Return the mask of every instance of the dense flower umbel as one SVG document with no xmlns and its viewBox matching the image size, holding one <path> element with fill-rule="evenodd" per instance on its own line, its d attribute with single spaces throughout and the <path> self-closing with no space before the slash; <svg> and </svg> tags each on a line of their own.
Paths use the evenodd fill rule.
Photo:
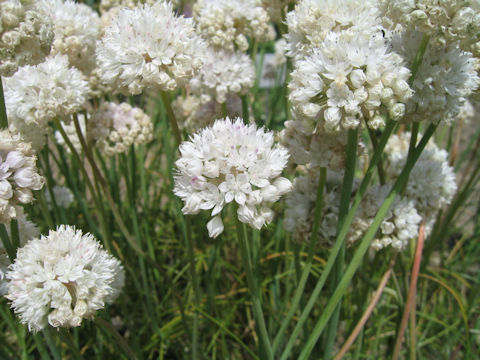
<svg viewBox="0 0 480 360">
<path fill-rule="evenodd" d="M 127 103 L 117 104 L 112 102 L 102 103 L 100 108 L 94 113 L 88 121 L 88 138 L 94 141 L 101 151 L 110 156 L 121 153 L 128 152 L 130 145 L 148 143 L 153 137 L 153 125 L 150 117 L 143 112 L 140 108 L 133 107 Z"/>
<path fill-rule="evenodd" d="M 43 61 L 50 51 L 54 36 L 53 27 L 49 20 L 42 16 L 36 8 L 33 0 L 2 0 L 0 3 L 0 76 L 12 76 L 19 66 L 37 64 Z"/>
<path fill-rule="evenodd" d="M 383 116 L 388 114 L 393 120 L 398 120 L 404 115 L 405 107 L 404 102 L 413 94 L 407 82 L 410 72 L 403 64 L 403 58 L 391 50 L 380 32 L 371 36 L 351 31 L 344 31 L 340 33 L 331 32 L 326 35 L 325 41 L 312 50 L 312 54 L 295 63 L 295 68 L 291 75 L 292 81 L 288 84 L 290 91 L 289 98 L 299 119 L 304 122 L 304 127 L 313 131 L 320 125 L 327 132 L 356 128 L 365 120 L 370 128 L 378 128 L 384 124 Z"/>
<path fill-rule="evenodd" d="M 112 24 L 105 29 L 105 34 L 97 47 L 97 58 L 103 82 L 112 86 L 114 90 L 127 94 L 140 94 L 144 88 L 151 88 L 164 91 L 173 90 L 184 84 L 197 73 L 203 61 L 204 43 L 194 31 L 193 20 L 174 16 L 172 4 L 160 0 L 154 6 L 144 5 L 132 9 L 124 8 L 112 19 Z"/>
<path fill-rule="evenodd" d="M 95 66 L 95 51 L 96 43 L 100 34 L 100 19 L 97 13 L 90 7 L 84 4 L 77 3 L 72 0 L 42 0 L 37 2 L 38 7 L 45 18 L 50 18 L 54 26 L 55 37 L 52 50 L 52 54 L 64 54 L 68 56 L 70 64 L 88 75 Z"/>
<path fill-rule="evenodd" d="M 85 234 L 71 226 L 61 225 L 55 230 L 50 230 L 49 235 L 29 241 L 26 245 L 18 250 L 16 259 L 6 276 L 10 281 L 7 298 L 12 301 L 11 306 L 20 317 L 22 323 L 27 324 L 30 330 L 37 331 L 42 329 L 48 324 L 54 327 L 70 327 L 79 326 L 83 318 L 90 318 L 94 316 L 94 312 L 104 307 L 105 302 L 113 302 L 123 286 L 124 272 L 119 261 L 102 249 L 100 245 L 91 234 Z"/>
<path fill-rule="evenodd" d="M 0 224 L 4 224 L 17 217 L 18 205 L 30 203 L 33 201 L 33 197 L 32 190 L 40 190 L 44 183 L 43 177 L 38 174 L 36 166 L 36 157 L 34 156 L 29 143 L 25 143 L 19 135 L 13 135 L 7 130 L 0 130 Z"/>
<path fill-rule="evenodd" d="M 215 122 L 212 126 L 199 131 L 192 136 L 189 141 L 183 142 L 180 146 L 181 158 L 176 162 L 177 172 L 175 179 L 174 193 L 184 201 L 185 205 L 182 210 L 184 214 L 195 214 L 202 210 L 212 210 L 213 218 L 207 226 L 211 237 L 217 237 L 223 230 L 223 224 L 219 214 L 225 205 L 234 201 L 238 204 L 237 214 L 240 221 L 247 223 L 253 227 L 259 229 L 266 223 L 270 223 L 273 218 L 273 211 L 269 205 L 275 202 L 284 194 L 291 190 L 291 182 L 287 179 L 280 176 L 288 160 L 288 151 L 280 145 L 274 145 L 273 133 L 263 129 L 259 129 L 254 125 L 245 125 L 240 118 L 232 120 L 226 118 Z"/>
<path fill-rule="evenodd" d="M 4 79 L 6 104 L 9 122 L 30 142 L 41 145 L 43 142 L 36 139 L 46 133 L 47 123 L 57 117 L 66 117 L 82 109 L 90 94 L 90 89 L 84 76 L 79 70 L 69 67 L 68 58 L 64 55 L 57 55 L 36 66 L 25 66 L 19 69 L 12 77 Z"/>
</svg>

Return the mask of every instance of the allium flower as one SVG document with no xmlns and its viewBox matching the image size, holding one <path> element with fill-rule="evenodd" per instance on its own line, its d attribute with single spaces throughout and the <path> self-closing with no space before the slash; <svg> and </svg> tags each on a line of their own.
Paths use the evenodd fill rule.
<svg viewBox="0 0 480 360">
<path fill-rule="evenodd" d="M 19 66 L 37 64 L 43 61 L 50 51 L 53 40 L 53 28 L 49 20 L 42 16 L 39 12 L 34 1 L 22 0 L 2 0 L 0 3 L 0 76 L 4 77 L 13 75 Z"/>
<path fill-rule="evenodd" d="M 404 29 L 416 29 L 430 36 L 432 42 L 442 46 L 450 44 L 459 44 L 461 49 L 471 52 L 478 57 L 480 54 L 480 2 L 476 0 L 439 1 L 425 0 L 380 0 L 379 5 L 385 25 L 393 29 L 399 25 Z"/>
<path fill-rule="evenodd" d="M 26 245 L 18 250 L 16 259 L 6 276 L 10 281 L 7 298 L 11 301 L 11 306 L 20 317 L 22 323 L 27 324 L 30 330 L 37 331 L 41 330 L 48 324 L 54 327 L 70 327 L 79 326 L 84 318 L 92 318 L 96 310 L 103 309 L 105 302 L 112 302 L 121 290 L 124 276 L 122 267 L 119 261 L 106 252 L 91 234 L 85 234 L 71 226 L 61 225 L 55 230 L 50 230 L 49 235 L 29 241 Z"/>
<path fill-rule="evenodd" d="M 450 123 L 457 117 L 467 97 L 473 93 L 480 85 L 480 78 L 477 74 L 475 60 L 470 53 L 462 51 L 453 44 L 449 46 L 440 46 L 430 43 L 426 50 L 413 85 L 414 95 L 406 102 L 406 119 L 414 121 L 424 121 L 436 123 L 443 121 Z M 422 34 L 407 31 L 400 36 L 394 38 L 393 44 L 396 51 L 412 63 L 420 44 Z"/>
<path fill-rule="evenodd" d="M 40 233 L 38 227 L 31 221 L 27 217 L 24 213 L 22 208 L 18 206 L 17 211 L 17 219 L 19 239 L 20 246 L 22 246 L 32 239 L 38 237 Z M 0 296 L 4 296 L 8 291 L 8 282 L 5 277 L 7 269 L 11 262 L 8 256 L 6 251 L 3 246 L 2 242 L 0 240 Z M 7 233 L 11 239 L 11 232 L 10 227 L 8 224 L 6 227 Z"/>
<path fill-rule="evenodd" d="M 237 49 L 245 52 L 248 48 L 248 42 L 247 38 L 251 38 L 261 42 L 274 39 L 274 30 L 269 24 L 269 16 L 262 6 L 260 0 L 199 0 L 195 3 L 193 15 L 199 31 L 203 38 L 207 39 L 211 45 L 232 51 Z"/>
<path fill-rule="evenodd" d="M 180 146 L 181 158 L 176 161 L 177 173 L 175 180 L 174 193 L 184 201 L 185 205 L 182 210 L 184 214 L 195 214 L 202 210 L 212 210 L 213 218 L 207 226 L 211 237 L 216 237 L 221 233 L 223 225 L 219 214 L 225 205 L 234 201 L 238 206 L 237 214 L 240 221 L 259 229 L 266 223 L 270 223 L 273 217 L 273 210 L 269 207 L 292 188 L 289 180 L 280 176 L 288 160 L 288 151 L 280 145 L 274 145 L 273 133 L 258 128 L 254 125 L 245 125 L 240 118 L 232 120 L 226 118 L 215 122 L 212 126 L 199 131 L 192 136 L 189 141 L 183 142 Z"/>
<path fill-rule="evenodd" d="M 213 100 L 209 97 L 214 97 L 218 103 L 225 103 L 228 95 L 238 94 L 243 95 L 247 93 L 254 83 L 256 74 L 254 65 L 250 57 L 243 53 L 220 50 L 216 50 L 209 48 L 206 54 L 206 58 L 205 62 L 201 68 L 199 74 L 190 81 L 192 92 L 202 96 L 202 100 L 208 96 L 208 101 Z"/>
<path fill-rule="evenodd" d="M 35 162 L 36 158 L 33 154 L 30 144 L 24 142 L 20 136 L 11 134 L 8 130 L 0 130 L 0 224 L 4 224 L 17 217 L 18 206 L 22 204 L 32 203 L 33 199 L 32 190 L 40 190 L 44 183 L 43 177 L 38 174 Z"/>
<path fill-rule="evenodd" d="M 102 75 L 102 81 L 125 94 L 140 94 L 144 88 L 151 88 L 163 91 L 173 90 L 185 84 L 190 78 L 194 76 L 202 64 L 204 46 L 203 42 L 194 30 L 193 20 L 174 16 L 172 5 L 164 1 L 159 1 L 154 6 L 144 5 L 131 9 L 125 8 L 119 11 L 117 16 L 112 19 L 111 25 L 104 30 L 105 34 L 97 47 L 97 59 Z"/>
<path fill-rule="evenodd" d="M 339 32 L 347 30 L 365 34 L 367 37 L 378 32 L 380 23 L 379 16 L 379 12 L 376 5 L 376 1 L 368 0 L 301 0 L 296 6 L 294 11 L 289 12 L 286 17 L 288 28 L 288 34 L 286 34 L 288 53 L 289 56 L 302 57 L 310 53 L 313 48 L 317 47 L 324 41 L 327 34 L 331 32 Z"/>
<path fill-rule="evenodd" d="M 320 126 L 327 132 L 334 132 L 343 129 L 357 128 L 365 118 L 370 128 L 378 128 L 384 124 L 383 115 L 388 115 L 395 120 L 399 120 L 404 114 L 405 108 L 404 102 L 413 94 L 407 82 L 410 72 L 403 64 L 403 59 L 389 48 L 384 38 L 378 34 L 367 37 L 357 33 L 344 31 L 340 34 L 332 32 L 328 33 L 323 43 L 313 50 L 312 54 L 295 63 L 295 68 L 291 75 L 292 79 L 288 86 L 290 90 L 289 98 L 298 117 L 304 121 L 304 127 L 313 131 Z"/>
<path fill-rule="evenodd" d="M 452 167 L 449 166 L 448 159 L 448 154 L 445 150 L 441 149 L 431 140 L 425 148 L 411 172 L 405 191 L 405 195 L 416 202 L 415 206 L 421 214 L 427 217 L 435 216 L 438 210 L 450 203 L 457 189 L 455 174 Z M 391 136 L 385 148 L 385 152 L 387 155 L 387 162 L 385 168 L 386 174 L 392 178 L 397 178 L 406 163 L 408 152 L 408 145 L 410 141 L 410 133 L 402 133 L 400 136 L 396 135 Z"/>
<path fill-rule="evenodd" d="M 191 132 L 204 127 L 212 125 L 215 121 L 223 116 L 222 104 L 214 100 L 202 104 L 201 97 L 193 95 L 189 95 L 184 98 L 180 96 L 175 99 L 172 104 L 172 107 L 180 127 L 186 129 Z M 241 116 L 243 112 L 241 100 L 238 96 L 227 96 L 225 104 L 226 112 L 229 117 L 236 117 Z"/>
<path fill-rule="evenodd" d="M 74 68 L 69 68 L 68 59 L 65 55 L 56 55 L 55 57 L 49 58 L 44 62 L 36 66 L 26 66 L 19 69 L 12 77 L 4 79 L 6 104 L 9 121 L 20 133 L 28 133 L 33 126 L 39 134 L 46 133 L 47 123 L 56 117 L 64 118 L 82 109 L 90 94 L 88 83 L 82 73 Z"/>
<path fill-rule="evenodd" d="M 105 154 L 110 156 L 128 151 L 131 145 L 136 144 L 138 145 L 149 142 L 153 137 L 153 125 L 150 117 L 143 112 L 140 108 L 132 107 L 127 103 L 116 104 L 112 102 L 102 103 L 100 108 L 93 114 L 88 121 L 88 133 L 89 139 L 93 140 L 96 144 Z"/>
<path fill-rule="evenodd" d="M 90 7 L 84 4 L 77 3 L 72 0 L 39 0 L 37 5 L 43 17 L 50 18 L 54 26 L 55 37 L 52 50 L 52 54 L 62 54 L 67 55 L 71 66 L 73 66 L 87 74 L 91 72 L 95 66 L 95 52 L 96 42 L 100 35 L 100 19 L 97 13 Z"/>
<path fill-rule="evenodd" d="M 74 200 L 74 196 L 72 192 L 68 187 L 62 186 L 54 186 L 52 190 L 53 190 L 54 199 L 57 206 L 64 207 L 62 208 L 67 208 L 72 204 Z M 46 190 L 45 195 L 46 200 L 50 208 L 52 207 L 52 203 L 53 201 L 50 194 L 50 191 Z"/>
</svg>

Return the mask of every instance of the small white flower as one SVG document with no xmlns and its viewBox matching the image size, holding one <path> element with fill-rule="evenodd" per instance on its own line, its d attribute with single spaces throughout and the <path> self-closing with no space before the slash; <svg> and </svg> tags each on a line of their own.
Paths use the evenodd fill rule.
<svg viewBox="0 0 480 360">
<path fill-rule="evenodd" d="M 207 227 L 209 234 L 210 237 L 215 238 L 223 232 L 224 228 L 224 226 L 222 220 L 220 216 L 215 216 L 207 223 Z"/>
</svg>

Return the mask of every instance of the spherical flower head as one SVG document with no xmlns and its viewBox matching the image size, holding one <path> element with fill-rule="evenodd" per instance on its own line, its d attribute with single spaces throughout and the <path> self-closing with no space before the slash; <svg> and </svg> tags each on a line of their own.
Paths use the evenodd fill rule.
<svg viewBox="0 0 480 360">
<path fill-rule="evenodd" d="M 26 204 L 30 203 L 34 200 L 32 190 L 40 190 L 43 186 L 44 182 L 44 178 L 38 174 L 36 166 L 36 158 L 31 149 L 30 144 L 23 142 L 23 140 L 19 135 L 15 135 L 6 130 L 0 130 L 0 224 L 6 224 L 17 217 L 18 207 L 22 204 Z"/>
<path fill-rule="evenodd" d="M 457 118 L 468 96 L 480 87 L 480 78 L 477 73 L 476 64 L 477 59 L 473 58 L 471 53 L 462 51 L 454 44 L 447 46 L 429 43 L 412 86 L 414 94 L 406 103 L 406 119 L 412 121 L 424 121 L 434 123 L 442 121 L 450 124 Z M 411 62 L 413 62 L 417 51 L 420 45 L 422 37 L 422 33 L 406 31 L 399 36 L 394 37 L 393 44 L 396 51 Z"/>
<path fill-rule="evenodd" d="M 331 133 L 346 129 L 358 128 L 365 120 L 369 127 L 376 129 L 384 125 L 384 117 L 388 115 L 395 120 L 401 119 L 405 110 L 405 102 L 413 94 L 407 82 L 411 72 L 404 66 L 402 57 L 392 51 L 380 33 L 367 37 L 360 33 L 344 31 L 340 34 L 333 32 L 328 33 L 324 42 L 312 50 L 312 54 L 295 63 L 295 68 L 291 75 L 291 80 L 288 86 L 290 90 L 289 98 L 293 105 L 293 109 L 299 119 L 305 122 L 304 127 L 314 129 L 320 127 Z"/>
<path fill-rule="evenodd" d="M 286 19 L 288 27 L 288 32 L 285 37 L 287 40 L 288 55 L 293 57 L 300 58 L 310 53 L 311 49 L 316 47 L 322 43 L 329 32 L 340 32 L 346 30 L 351 30 L 362 33 L 369 34 L 373 34 L 378 31 L 380 26 L 379 13 L 375 1 L 367 0 L 301 0 L 295 7 L 295 9 L 287 14 Z"/>
<path fill-rule="evenodd" d="M 450 203 L 457 189 L 456 178 L 453 168 L 449 165 L 448 158 L 448 154 L 445 150 L 441 149 L 432 141 L 430 141 L 420 156 L 412 170 L 405 191 L 405 195 L 416 202 L 415 206 L 420 213 L 428 219 L 435 215 L 442 208 Z M 387 162 L 385 168 L 386 174 L 392 178 L 397 178 L 406 163 L 408 154 L 408 145 L 410 141 L 411 134 L 407 132 L 400 135 L 392 135 L 385 148 L 385 152 L 387 155 Z"/>
<path fill-rule="evenodd" d="M 123 269 L 118 260 L 106 252 L 91 234 L 84 234 L 72 226 L 62 225 L 55 230 L 50 230 L 49 234 L 40 238 L 33 239 L 17 251 L 17 256 L 6 276 L 10 282 L 7 297 L 11 302 L 11 306 L 20 317 L 21 322 L 28 325 L 30 331 L 40 331 L 48 324 L 54 327 L 70 327 L 79 326 L 84 318 L 92 318 L 97 310 L 103 308 L 106 302 L 116 296 L 120 291 L 123 284 L 119 283 L 117 277 L 123 278 Z"/>
<path fill-rule="evenodd" d="M 20 132 L 27 131 L 30 126 L 36 127 L 42 134 L 46 133 L 47 124 L 56 117 L 65 118 L 82 109 L 90 94 L 90 89 L 84 76 L 79 70 L 69 67 L 68 58 L 63 55 L 57 55 L 36 66 L 25 66 L 19 69 L 12 77 L 4 79 L 6 104 L 9 121 Z"/>
<path fill-rule="evenodd" d="M 192 18 L 177 17 L 174 15 L 172 5 L 164 1 L 160 1 L 152 6 L 146 4 L 133 9 L 123 8 L 112 20 L 111 25 L 104 29 L 104 35 L 97 47 L 97 59 L 103 82 L 112 86 L 115 90 L 124 94 L 139 94 L 146 88 L 150 88 L 163 91 L 173 90 L 183 85 L 196 74 L 203 62 L 204 43 L 195 32 Z"/>
<path fill-rule="evenodd" d="M 225 205 L 232 202 L 236 203 L 238 207 L 237 213 L 239 220 L 258 229 L 273 219 L 273 210 L 269 207 L 284 194 L 291 190 L 291 184 L 289 180 L 280 176 L 288 160 L 288 152 L 284 147 L 274 144 L 273 133 L 253 125 L 245 125 L 240 117 L 232 120 L 228 118 L 218 120 L 210 127 L 205 128 L 192 135 L 189 141 L 183 142 L 180 146 L 181 157 L 176 162 L 176 171 L 174 193 L 182 199 L 185 204 L 182 210 L 184 214 L 195 214 L 202 210 L 212 210 L 212 216 L 216 216 L 207 226 L 211 237 L 217 236 L 221 233 L 220 228 L 221 220 L 219 215 Z"/>
<path fill-rule="evenodd" d="M 210 96 L 220 103 L 225 103 L 228 95 L 244 95 L 252 88 L 255 80 L 255 68 L 253 62 L 250 57 L 243 53 L 221 50 L 215 50 L 210 47 L 206 53 L 206 57 L 205 62 L 201 68 L 199 74 L 190 81 L 192 92 L 204 98 Z"/>
<path fill-rule="evenodd" d="M 84 4 L 77 3 L 72 0 L 42 0 L 37 2 L 37 6 L 44 18 L 49 18 L 54 25 L 54 29 L 55 37 L 52 50 L 52 54 L 62 54 L 67 55 L 71 66 L 73 66 L 87 74 L 91 72 L 95 66 L 95 54 L 96 42 L 100 35 L 100 19 L 97 13 L 90 7 Z"/>
<path fill-rule="evenodd" d="M 23 211 L 23 208 L 19 207 L 17 209 L 17 224 L 18 228 L 19 242 L 20 246 L 24 245 L 30 240 L 39 236 L 40 234 L 39 230 L 35 223 L 29 220 Z M 5 278 L 8 268 L 11 262 L 4 247 L 2 242 L 0 242 L 0 296 L 6 295 L 8 291 L 8 286 L 9 282 Z M 7 233 L 11 240 L 11 228 L 8 224 L 6 227 Z"/>
<path fill-rule="evenodd" d="M 98 110 L 93 114 L 88 121 L 88 129 L 89 139 L 95 142 L 99 149 L 109 156 L 127 152 L 132 145 L 137 144 L 137 145 L 149 142 L 153 137 L 153 124 L 149 116 L 144 113 L 140 108 L 133 107 L 127 103 L 118 104 L 111 102 L 107 102 L 102 104 Z"/>
<path fill-rule="evenodd" d="M 50 52 L 54 36 L 52 23 L 40 13 L 36 7 L 35 2 L 31 1 L 9 0 L 2 0 L 0 3 L 0 77 L 7 77 L 13 75 L 19 66 L 38 64 L 43 61 Z"/>
<path fill-rule="evenodd" d="M 259 42 L 273 40 L 275 35 L 274 30 L 269 23 L 270 20 L 267 12 L 261 5 L 260 0 L 198 0 L 193 7 L 193 14 L 197 27 L 203 38 L 207 39 L 211 45 L 218 48 L 223 48 L 232 51 L 237 49 L 241 51 L 246 51 L 249 47 L 247 38 L 255 39 Z"/>
</svg>

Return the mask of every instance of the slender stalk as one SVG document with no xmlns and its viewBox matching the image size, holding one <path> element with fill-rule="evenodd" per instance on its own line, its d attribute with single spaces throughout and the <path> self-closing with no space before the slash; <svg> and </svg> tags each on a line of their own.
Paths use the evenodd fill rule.
<svg viewBox="0 0 480 360">
<path fill-rule="evenodd" d="M 382 161 L 379 161 L 377 165 L 377 170 L 379 178 L 380 184 L 382 184 L 382 185 L 386 183 L 385 177 L 385 173 L 383 168 Z M 367 126 L 369 137 L 372 143 L 373 148 L 374 152 L 378 146 L 378 142 L 374 130 Z"/>
<path fill-rule="evenodd" d="M 6 110 L 4 95 L 2 80 L 1 76 L 0 79 L 0 129 L 4 128 L 8 128 L 8 122 Z"/>
<path fill-rule="evenodd" d="M 320 294 L 334 264 L 337 256 L 346 238 L 350 226 L 363 197 L 373 176 L 376 167 L 387 141 L 394 129 L 396 125 L 395 121 L 389 119 L 372 159 L 356 194 L 352 205 L 339 234 L 333 248 L 331 249 L 329 257 L 320 277 L 313 291 L 307 304 L 302 312 L 298 321 L 289 339 L 281 359 L 287 359 L 303 325 L 307 319 Z"/>
<path fill-rule="evenodd" d="M 430 38 L 428 35 L 424 34 L 420 44 L 419 48 L 416 53 L 415 58 L 412 64 L 411 73 L 411 75 L 408 81 L 409 85 L 412 86 L 414 81 L 416 77 L 425 53 Z"/>
<path fill-rule="evenodd" d="M 236 222 L 236 228 L 239 244 L 243 266 L 246 274 L 249 293 L 252 300 L 253 310 L 256 323 L 258 327 L 261 346 L 264 350 L 268 360 L 273 360 L 274 357 L 267 330 L 264 318 L 259 291 L 252 272 L 252 265 L 249 252 L 249 246 L 244 224 L 240 222 L 236 213 L 237 207 L 235 207 L 234 217 Z"/>
<path fill-rule="evenodd" d="M 408 320 L 409 314 L 416 305 L 416 287 L 419 274 L 423 248 L 425 231 L 425 225 L 423 222 L 420 227 L 415 256 L 412 271 L 411 278 L 407 300 L 395 344 L 394 352 L 391 360 L 397 360 L 399 356 Z M 413 351 L 417 351 L 414 348 Z"/>
<path fill-rule="evenodd" d="M 167 116 L 170 122 L 170 124 L 172 128 L 176 143 L 179 144 L 181 143 L 181 134 L 174 114 L 169 96 L 166 92 L 162 91 L 160 93 L 162 100 L 167 112 Z"/>
<path fill-rule="evenodd" d="M 352 195 L 352 191 L 356 165 L 358 140 L 358 129 L 348 130 L 348 139 L 346 153 L 347 153 L 346 160 L 339 211 L 337 227 L 337 235 L 339 234 L 343 226 L 349 211 L 349 206 Z M 341 303 L 339 303 L 331 319 L 326 336 L 326 344 L 324 353 L 324 357 L 326 360 L 331 359 L 333 346 L 336 336 L 340 313 Z M 344 269 L 345 243 L 343 243 L 336 261 L 334 275 L 331 283 L 331 289 L 332 293 L 343 275 Z"/>
<path fill-rule="evenodd" d="M 134 360 L 138 359 L 138 358 L 127 342 L 124 337 L 122 337 L 114 327 L 114 326 L 100 317 L 95 317 L 94 322 L 108 333 L 113 336 L 117 343 L 120 347 L 125 353 L 128 357 L 130 359 Z"/>
<path fill-rule="evenodd" d="M 333 360 L 341 360 L 348 351 L 355 340 L 362 330 L 368 320 L 381 297 L 382 293 L 390 278 L 395 261 L 395 256 L 391 261 L 389 267 L 382 277 L 377 289 L 375 291 L 371 301 L 361 318 L 348 338 L 338 353 Z"/>
<path fill-rule="evenodd" d="M 249 122 L 249 111 L 248 100 L 247 95 L 242 95 L 241 98 L 242 106 L 243 122 L 246 124 L 250 123 Z"/>
<path fill-rule="evenodd" d="M 311 352 L 334 310 L 347 288 L 356 271 L 362 262 L 363 258 L 376 234 L 376 233 L 394 200 L 397 194 L 399 194 L 405 184 L 412 169 L 429 140 L 433 134 L 437 126 L 432 124 L 428 128 L 414 152 L 411 158 L 406 164 L 400 175 L 394 184 L 389 194 L 379 209 L 374 219 L 372 224 L 363 237 L 343 277 L 334 293 L 328 302 L 307 341 L 300 355 L 299 360 L 305 360 L 310 356 Z M 285 359 L 287 354 L 283 353 L 282 359 Z"/>
<path fill-rule="evenodd" d="M 15 258 L 15 251 L 14 246 L 10 240 L 8 234 L 5 224 L 0 224 L 0 239 L 7 254 L 12 263 Z"/>
<path fill-rule="evenodd" d="M 298 308 L 301 299 L 304 293 L 305 286 L 312 266 L 313 257 L 318 235 L 318 229 L 322 212 L 323 204 L 323 197 L 327 174 L 327 168 L 320 168 L 319 181 L 317 189 L 317 193 L 314 217 L 307 259 L 299 280 L 290 308 L 287 314 L 284 318 L 273 342 L 272 348 L 274 353 L 276 352 L 286 332 L 286 330 L 290 322 Z"/>
</svg>

